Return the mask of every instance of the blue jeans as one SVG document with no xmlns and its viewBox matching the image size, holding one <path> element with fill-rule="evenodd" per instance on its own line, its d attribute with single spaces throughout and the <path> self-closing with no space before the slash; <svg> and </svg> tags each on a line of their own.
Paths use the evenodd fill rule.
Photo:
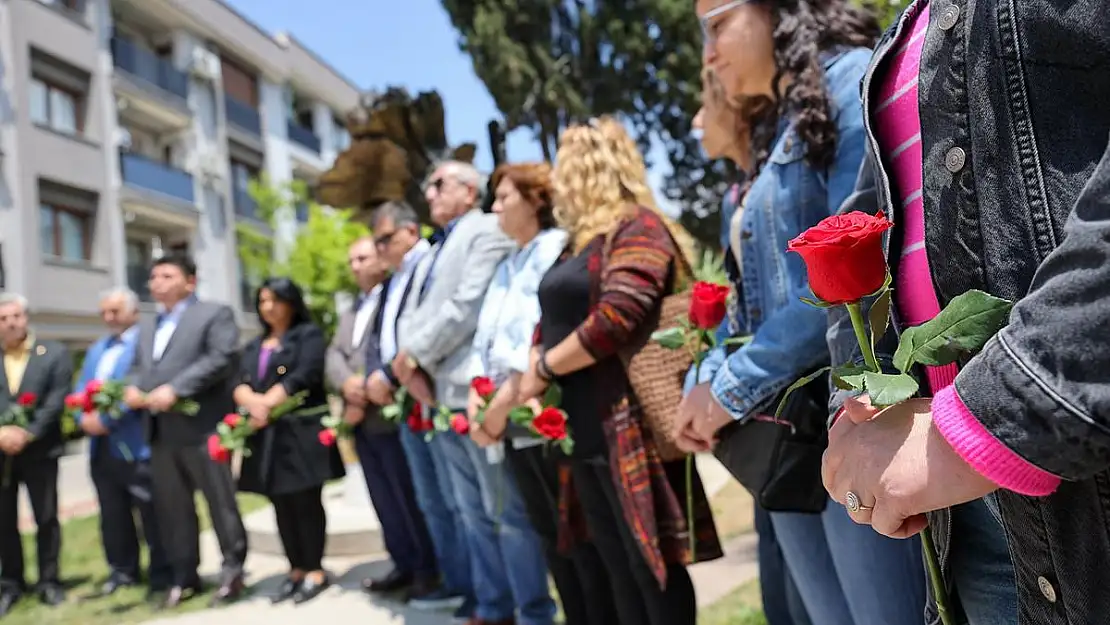
<svg viewBox="0 0 1110 625">
<path fill-rule="evenodd" d="M 805 606 L 785 562 L 777 540 L 769 513 L 756 502 L 754 506 L 754 523 L 758 538 L 758 561 L 761 595 L 765 618 L 768 625 L 811 625 Z"/>
<path fill-rule="evenodd" d="M 468 438 L 449 431 L 437 433 L 434 441 L 446 456 L 454 483 L 454 493 L 467 534 L 477 606 L 476 618 L 492 621 L 511 620 L 519 607 L 516 623 L 523 625 L 552 625 L 557 608 L 549 592 L 547 569 L 542 542 L 532 527 L 515 482 L 504 463 L 489 464 L 485 451 Z"/>
<path fill-rule="evenodd" d="M 447 589 L 468 599 L 474 596 L 469 557 L 466 541 L 461 531 L 463 527 L 459 509 L 455 504 L 453 482 L 443 454 L 436 451 L 434 444 L 425 442 L 422 435 L 413 433 L 406 425 L 400 425 L 401 441 L 412 476 L 418 506 L 422 512 L 436 552 L 436 557 Z"/>
<path fill-rule="evenodd" d="M 1015 574 L 1004 528 L 989 507 L 988 499 L 981 499 L 950 508 L 952 523 L 948 562 L 954 588 L 967 620 L 967 625 L 1010 625 L 1018 621 Z"/>
<path fill-rule="evenodd" d="M 830 500 L 825 511 L 818 515 L 794 513 L 770 513 L 776 536 L 789 569 L 810 615 L 821 625 L 881 625 L 922 623 L 926 598 L 926 578 L 919 539 L 897 540 L 881 536 L 868 526 L 855 524 L 842 505 Z"/>
</svg>

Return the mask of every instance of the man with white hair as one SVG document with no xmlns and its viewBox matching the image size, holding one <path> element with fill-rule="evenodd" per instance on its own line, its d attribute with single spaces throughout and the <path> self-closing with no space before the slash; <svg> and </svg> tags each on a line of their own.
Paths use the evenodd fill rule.
<svg viewBox="0 0 1110 625">
<path fill-rule="evenodd" d="M 0 415 L 9 415 L 18 410 L 27 418 L 22 423 L 0 426 L 0 463 L 3 473 L 0 483 L 0 618 L 8 613 L 27 590 L 24 574 L 24 559 L 18 520 L 18 496 L 20 483 L 26 487 L 37 529 L 38 593 L 43 604 L 54 606 L 65 601 L 65 593 L 59 581 L 59 557 L 61 545 L 61 530 L 58 518 L 58 460 L 64 450 L 61 422 L 65 398 L 72 380 L 72 362 L 70 353 L 59 342 L 37 339 L 29 328 L 28 305 L 26 298 L 16 294 L 0 293 L 0 346 L 3 350 L 3 368 L 0 372 Z"/>
<path fill-rule="evenodd" d="M 150 562 L 148 582 L 151 593 L 166 591 L 172 583 L 172 571 L 160 538 L 152 502 L 150 466 L 150 449 L 143 430 L 142 414 L 125 407 L 118 417 L 88 411 L 77 417 L 77 428 L 89 438 L 90 471 L 99 499 L 101 538 L 110 573 L 100 592 L 100 596 L 109 596 L 126 587 L 138 584 L 141 578 L 139 535 L 135 522 L 136 510 L 141 520 L 142 533 L 148 545 Z M 108 333 L 92 345 L 87 352 L 76 390 L 81 393 L 91 381 L 119 381 L 125 379 L 130 369 L 138 339 L 139 300 L 134 292 L 125 287 L 106 291 L 100 298 L 99 311 Z"/>
<path fill-rule="evenodd" d="M 516 245 L 499 229 L 496 216 L 484 213 L 478 208 L 483 179 L 473 165 L 450 160 L 438 166 L 426 185 L 425 195 L 431 209 L 432 221 L 440 228 L 432 239 L 432 247 L 413 271 L 411 294 L 402 313 L 397 333 L 400 350 L 391 363 L 391 375 L 426 406 L 440 405 L 456 413 L 466 413 L 471 379 L 470 352 L 482 303 L 497 266 Z M 436 471 L 437 479 L 449 478 L 470 556 L 472 592 L 455 615 L 460 623 L 472 625 L 509 625 L 514 622 L 515 607 L 511 581 L 496 549 L 497 522 L 488 517 L 476 483 L 487 478 L 475 463 L 486 462 L 486 454 L 454 431 L 436 433 L 431 445 L 432 460 L 446 470 Z M 420 482 L 422 470 L 413 468 L 414 478 Z"/>
</svg>

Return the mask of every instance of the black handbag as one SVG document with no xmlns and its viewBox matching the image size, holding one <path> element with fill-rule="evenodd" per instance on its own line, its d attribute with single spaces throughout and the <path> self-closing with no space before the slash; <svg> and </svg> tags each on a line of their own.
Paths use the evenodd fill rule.
<svg viewBox="0 0 1110 625">
<path fill-rule="evenodd" d="M 764 510 L 776 512 L 822 513 L 829 497 L 821 481 L 821 462 L 828 440 L 827 419 L 828 415 L 829 383 L 827 374 L 818 377 L 805 386 L 791 393 L 777 423 L 761 418 L 754 418 L 728 425 L 720 431 L 714 455 L 747 490 Z M 781 399 L 781 395 L 776 398 L 769 411 L 773 412 Z"/>
</svg>

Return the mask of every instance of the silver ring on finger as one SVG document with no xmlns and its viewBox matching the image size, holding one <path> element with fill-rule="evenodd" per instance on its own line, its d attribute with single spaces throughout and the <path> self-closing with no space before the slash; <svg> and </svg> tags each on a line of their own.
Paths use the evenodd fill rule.
<svg viewBox="0 0 1110 625">
<path fill-rule="evenodd" d="M 867 506 L 862 504 L 858 495 L 852 491 L 847 491 L 845 498 L 845 508 L 851 513 L 857 513 L 861 511 L 868 511 L 873 510 L 873 506 Z"/>
</svg>

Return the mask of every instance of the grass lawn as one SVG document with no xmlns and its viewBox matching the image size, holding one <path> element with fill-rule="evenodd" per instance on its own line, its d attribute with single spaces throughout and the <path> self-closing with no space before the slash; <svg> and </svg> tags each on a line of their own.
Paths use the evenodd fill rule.
<svg viewBox="0 0 1110 625">
<path fill-rule="evenodd" d="M 730 480 L 712 498 L 711 503 L 718 532 L 722 541 L 726 541 L 737 536 L 754 530 L 753 503 L 752 497 L 740 483 L 734 480 Z"/>
<path fill-rule="evenodd" d="M 61 559 L 61 574 L 68 591 L 67 602 L 55 608 L 48 608 L 38 602 L 37 596 L 27 595 L 3 621 L 4 625 L 117 625 L 140 622 L 156 617 L 156 612 L 146 601 L 144 588 L 124 589 L 107 599 L 86 599 L 96 593 L 108 575 L 100 537 L 98 515 L 70 520 L 63 524 Z M 33 583 L 37 573 L 34 534 L 30 533 L 23 536 L 28 582 Z M 239 498 L 240 509 L 244 516 L 267 505 L 267 500 L 257 495 L 241 494 Z M 182 612 L 199 610 L 208 606 L 208 596 L 199 596 L 185 603 L 177 611 Z M 203 530 L 210 526 L 204 499 L 198 498 L 198 515 Z"/>
<path fill-rule="evenodd" d="M 758 580 L 753 580 L 739 588 L 732 593 L 700 612 L 698 620 L 699 625 L 767 625 L 761 609 L 760 589 Z"/>
</svg>

